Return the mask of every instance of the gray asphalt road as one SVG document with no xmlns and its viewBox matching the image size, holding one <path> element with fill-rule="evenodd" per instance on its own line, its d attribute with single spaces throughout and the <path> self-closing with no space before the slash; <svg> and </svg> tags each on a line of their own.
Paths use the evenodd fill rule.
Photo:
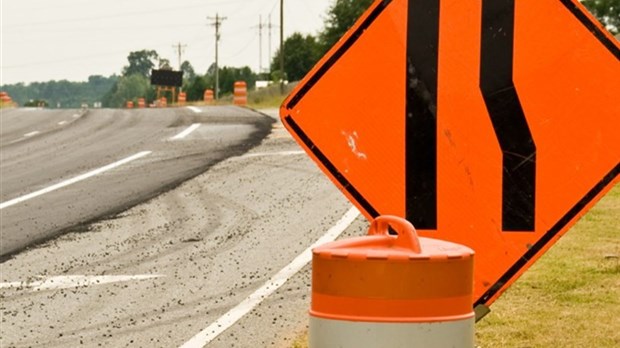
<svg viewBox="0 0 620 348">
<path fill-rule="evenodd" d="M 232 107 L 210 107 L 193 110 L 186 108 L 117 110 L 55 110 L 23 109 L 3 110 L 1 119 L 0 166 L 0 216 L 1 240 L 0 255 L 5 258 L 35 243 L 41 242 L 99 218 L 117 213 L 157 195 L 200 173 L 225 158 L 243 153 L 260 142 L 268 133 L 272 119 L 247 109 Z M 185 131 L 188 135 L 171 139 Z M 191 132 L 187 128 L 195 124 Z"/>
<path fill-rule="evenodd" d="M 306 327 L 310 293 L 310 273 L 307 265 L 274 293 L 254 296 L 264 301 L 244 309 L 249 312 L 235 323 L 225 323 L 253 293 L 275 286 L 270 278 L 291 267 L 291 263 L 350 211 L 351 205 L 299 148 L 278 122 L 269 136 L 246 154 L 230 157 L 183 184 L 111 218 L 102 220 L 21 253 L 3 263 L 0 278 L 0 297 L 2 301 L 1 346 L 9 347 L 200 347 L 204 343 L 209 347 L 290 347 L 292 339 Z M 345 235 L 365 233 L 368 223 L 359 215 L 345 231 Z M 226 329 L 207 341 L 199 339 L 196 345 L 190 344 L 194 338 L 213 326 Z M 114 280 L 105 277 L 124 277 L 126 281 Z"/>
</svg>

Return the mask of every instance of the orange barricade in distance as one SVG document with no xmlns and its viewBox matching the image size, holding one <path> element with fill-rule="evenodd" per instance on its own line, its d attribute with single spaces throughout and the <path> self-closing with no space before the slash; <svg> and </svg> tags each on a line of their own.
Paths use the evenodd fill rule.
<svg viewBox="0 0 620 348">
<path fill-rule="evenodd" d="M 146 104 L 145 99 L 143 98 L 139 98 L 138 101 L 138 108 L 145 108 Z"/>
<path fill-rule="evenodd" d="M 184 92 L 180 92 L 178 96 L 178 104 L 181 105 L 185 105 L 186 99 L 186 93 Z"/>
<path fill-rule="evenodd" d="M 132 109 L 134 106 L 134 105 L 133 101 L 128 101 L 126 102 L 126 106 L 128 109 Z"/>
<path fill-rule="evenodd" d="M 11 97 L 7 94 L 9 93 L 2 91 L 4 92 L 0 92 L 0 104 L 4 106 L 13 106 L 13 102 Z"/>
<path fill-rule="evenodd" d="M 212 89 L 206 89 L 204 92 L 203 98 L 204 102 L 209 104 L 213 103 L 214 97 L 214 93 Z"/>
<path fill-rule="evenodd" d="M 233 105 L 243 106 L 247 105 L 247 85 L 245 81 L 236 81 L 234 84 Z"/>
</svg>

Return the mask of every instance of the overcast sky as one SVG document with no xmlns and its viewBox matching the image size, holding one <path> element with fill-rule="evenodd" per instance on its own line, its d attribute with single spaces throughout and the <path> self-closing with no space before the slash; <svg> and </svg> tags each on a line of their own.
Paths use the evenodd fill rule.
<svg viewBox="0 0 620 348">
<path fill-rule="evenodd" d="M 266 24 L 270 14 L 273 26 L 279 25 L 279 0 L 37 0 L 0 0 L 2 21 L 1 40 L 1 72 L 2 84 L 66 79 L 72 81 L 85 81 L 89 75 L 103 75 L 120 74 L 122 67 L 126 65 L 128 52 L 146 49 L 154 49 L 163 57 L 169 59 L 174 68 L 178 68 L 178 58 L 175 45 L 179 43 L 185 46 L 182 57 L 190 62 L 198 73 L 204 73 L 214 61 L 215 40 L 214 27 L 210 26 L 207 17 L 214 17 L 216 13 L 227 18 L 221 24 L 220 65 L 240 67 L 248 64 L 256 72 L 259 68 L 259 15 Z M 333 0 L 285 0 L 285 37 L 296 31 L 308 34 L 315 34 L 322 28 L 327 9 Z M 267 69 L 269 62 L 269 34 L 266 26 L 262 33 L 262 68 Z M 273 27 L 271 35 L 271 54 L 274 55 L 279 43 L 279 28 Z"/>
</svg>

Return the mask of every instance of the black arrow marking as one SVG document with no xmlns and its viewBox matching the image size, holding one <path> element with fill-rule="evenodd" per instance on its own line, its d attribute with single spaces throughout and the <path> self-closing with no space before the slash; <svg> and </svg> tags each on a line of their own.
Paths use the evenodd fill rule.
<svg viewBox="0 0 620 348">
<path fill-rule="evenodd" d="M 437 229 L 437 95 L 439 28 L 439 0 L 408 1 L 406 88 L 406 144 L 405 155 L 406 217 L 417 229 Z"/>
<path fill-rule="evenodd" d="M 537 256 L 546 245 L 547 245 L 574 219 L 603 191 L 617 179 L 620 174 L 620 163 L 616 163 L 614 167 L 598 182 L 569 210 L 520 258 L 502 275 L 498 281 L 494 284 L 479 298 L 474 302 L 474 307 L 486 303 L 510 281 L 519 272 L 526 266 L 528 262 Z M 610 52 L 616 58 L 620 59 L 620 50 L 600 29 L 582 10 L 582 9 L 570 0 L 559 0 Z"/>
<path fill-rule="evenodd" d="M 480 88 L 503 154 L 502 199 L 502 222 L 504 231 L 534 231 L 535 213 L 536 147 L 528 126 L 516 89 L 512 80 L 513 65 L 514 17 L 515 4 L 513 0 L 482 0 L 482 11 Z"/>
<path fill-rule="evenodd" d="M 492 286 L 475 302 L 474 307 L 481 304 L 485 304 L 493 296 L 504 287 L 507 282 L 512 278 L 532 259 L 562 231 L 568 224 L 584 210 L 586 206 L 604 190 L 613 183 L 620 174 L 620 163 L 618 163 L 598 182 L 556 223 L 519 259 L 508 269 L 496 283 Z"/>
</svg>

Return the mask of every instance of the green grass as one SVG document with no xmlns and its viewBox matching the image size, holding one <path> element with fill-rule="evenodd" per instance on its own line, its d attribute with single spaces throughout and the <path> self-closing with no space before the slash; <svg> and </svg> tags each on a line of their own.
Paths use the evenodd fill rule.
<svg viewBox="0 0 620 348">
<path fill-rule="evenodd" d="M 286 97 L 293 89 L 297 84 L 297 82 L 293 82 L 284 86 L 284 94 L 280 94 L 280 85 L 274 84 L 264 88 L 248 91 L 248 107 L 255 109 L 275 108 L 279 108 Z M 233 98 L 232 94 L 226 94 L 221 96 L 218 100 L 210 103 L 207 105 L 231 105 L 233 102 Z M 208 104 L 201 101 L 193 101 L 183 104 L 186 105 L 203 106 Z M 172 106 L 176 104 L 171 104 Z"/>
<path fill-rule="evenodd" d="M 620 347 L 620 185 L 616 185 L 601 201 L 570 230 L 491 306 L 491 312 L 476 325 L 476 345 L 481 348 L 510 347 L 530 348 L 541 347 L 568 348 L 603 347 Z M 292 344 L 291 348 L 307 348 L 307 333 L 303 332 Z"/>
<path fill-rule="evenodd" d="M 285 98 L 292 90 L 296 83 L 291 83 L 286 85 L 285 84 L 284 95 L 280 94 L 280 86 L 276 84 L 271 85 L 267 87 L 255 90 L 249 91 L 248 94 L 248 106 L 255 109 L 270 108 L 278 108 L 282 103 Z"/>
</svg>

